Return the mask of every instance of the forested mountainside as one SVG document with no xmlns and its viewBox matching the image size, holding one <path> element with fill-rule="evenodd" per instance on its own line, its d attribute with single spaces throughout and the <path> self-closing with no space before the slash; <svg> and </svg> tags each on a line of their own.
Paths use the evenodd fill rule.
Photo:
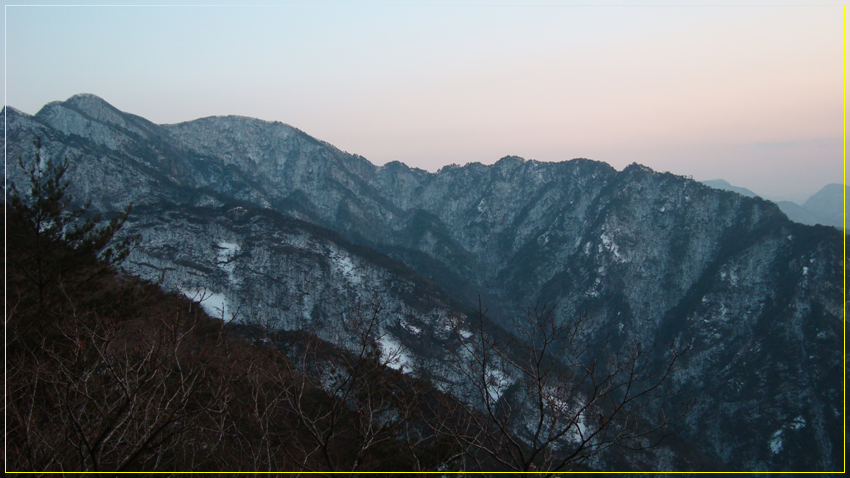
<svg viewBox="0 0 850 478">
<path fill-rule="evenodd" d="M 93 208 L 107 214 L 132 203 L 135 209 L 122 232 L 145 238 L 129 257 L 127 270 L 187 292 L 208 291 L 228 315 L 295 328 L 338 321 L 346 303 L 378 293 L 395 304 L 387 326 L 393 341 L 415 350 L 413 330 L 438 329 L 439 320 L 455 309 L 470 318 L 480 296 L 491 317 L 509 331 L 533 304 L 547 304 L 559 318 L 587 317 L 585 336 L 599 348 L 614 350 L 629 343 L 691 345 L 669 382 L 697 402 L 679 425 L 682 436 L 735 471 L 839 471 L 843 465 L 843 234 L 833 228 L 792 224 L 772 202 L 711 188 L 682 177 L 633 165 L 619 172 L 604 163 L 582 159 L 553 164 L 506 156 L 491 167 L 475 163 L 430 173 L 395 162 L 379 167 L 283 124 L 238 117 L 214 117 L 173 125 L 157 125 L 118 110 L 93 95 L 80 95 L 50 104 L 32 116 L 7 108 L 7 156 L 33 157 L 33 139 L 40 136 L 47 158 L 68 158 L 72 195 L 91 199 Z M 15 168 L 7 168 L 11 181 L 23 180 Z M 411 362 L 428 364 L 424 353 Z"/>
</svg>

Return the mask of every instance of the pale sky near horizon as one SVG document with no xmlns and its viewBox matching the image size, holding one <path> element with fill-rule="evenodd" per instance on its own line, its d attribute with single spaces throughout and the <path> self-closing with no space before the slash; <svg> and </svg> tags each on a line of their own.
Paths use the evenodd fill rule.
<svg viewBox="0 0 850 478">
<path fill-rule="evenodd" d="M 633 162 L 701 180 L 721 178 L 766 196 L 801 201 L 828 183 L 843 182 L 844 88 L 844 7 L 828 7 L 262 7 L 6 7 L 6 102 L 32 115 L 46 103 L 84 92 L 96 94 L 118 108 L 158 123 L 174 123 L 207 116 L 236 114 L 283 122 L 379 165 L 395 159 L 432 172 L 449 163 L 494 162 L 507 154 L 550 162 L 582 157 L 603 161 L 619 169 Z"/>
</svg>

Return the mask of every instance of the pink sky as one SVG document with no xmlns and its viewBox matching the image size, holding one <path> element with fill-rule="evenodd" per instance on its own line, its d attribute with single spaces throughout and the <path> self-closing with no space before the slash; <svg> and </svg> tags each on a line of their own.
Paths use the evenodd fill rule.
<svg viewBox="0 0 850 478">
<path fill-rule="evenodd" d="M 801 201 L 828 183 L 843 181 L 844 7 L 445 8 L 11 8 L 7 9 L 7 104 L 34 114 L 44 103 L 82 92 L 95 93 L 119 108 L 164 124 L 213 115 L 237 114 L 285 122 L 377 164 L 395 160 L 433 171 L 448 163 L 494 162 L 507 154 L 555 162 L 581 156 L 607 162 L 620 169 L 633 161 L 700 179 L 721 178 L 764 195 Z"/>
</svg>

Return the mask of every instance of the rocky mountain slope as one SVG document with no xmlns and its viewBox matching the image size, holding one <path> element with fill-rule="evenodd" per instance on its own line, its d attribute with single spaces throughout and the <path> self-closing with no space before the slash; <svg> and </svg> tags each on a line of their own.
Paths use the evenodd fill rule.
<svg viewBox="0 0 850 478">
<path fill-rule="evenodd" d="M 128 232 L 143 234 L 144 241 L 131 258 L 133 271 L 189 293 L 207 290 L 214 304 L 239 317 L 297 327 L 338 320 L 346 305 L 377 291 L 392 303 L 391 340 L 408 343 L 418 329 L 438 331 L 440 317 L 473 304 L 480 294 L 494 319 L 507 327 L 531 304 L 546 302 L 565 318 L 587 313 L 593 324 L 590 335 L 613 346 L 635 339 L 648 344 L 693 343 L 694 348 L 673 380 L 699 401 L 684 423 L 683 435 L 733 469 L 752 471 L 821 471 L 842 469 L 844 264 L 842 234 L 833 228 L 804 226 L 790 222 L 774 203 L 714 189 L 684 178 L 634 165 L 618 172 L 605 163 L 581 159 L 552 164 L 507 156 L 491 166 L 474 163 L 429 173 L 395 162 L 379 167 L 286 125 L 239 117 L 214 117 L 173 125 L 158 125 L 117 110 L 93 95 L 80 95 L 50 104 L 31 116 L 7 108 L 7 157 L 32 157 L 32 139 L 41 136 L 47 158 L 70 158 L 69 174 L 76 197 L 92 198 L 93 208 L 108 213 L 133 202 L 135 209 Z M 8 167 L 8 178 L 20 182 L 20 172 Z"/>
<path fill-rule="evenodd" d="M 202 207 L 168 204 L 138 207 L 125 226 L 125 234 L 139 234 L 141 243 L 129 258 L 127 267 L 138 275 L 160 281 L 166 289 L 178 290 L 198 301 L 213 317 L 260 325 L 268 330 L 306 330 L 323 339 L 345 347 L 356 348 L 359 338 L 357 329 L 379 309 L 375 331 L 390 366 L 408 372 L 436 369 L 435 357 L 443 356 L 451 338 L 447 320 L 451 317 L 465 318 L 464 311 L 438 287 L 403 264 L 362 246 L 353 244 L 329 230 L 244 203 L 221 203 Z"/>
</svg>

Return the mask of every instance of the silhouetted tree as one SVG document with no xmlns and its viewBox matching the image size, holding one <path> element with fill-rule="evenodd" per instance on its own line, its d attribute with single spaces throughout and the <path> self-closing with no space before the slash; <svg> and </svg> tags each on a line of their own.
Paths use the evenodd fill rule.
<svg viewBox="0 0 850 478">
<path fill-rule="evenodd" d="M 90 202 L 78 207 L 73 207 L 73 198 L 66 192 L 70 184 L 64 177 L 68 167 L 67 159 L 57 162 L 42 159 L 41 140 L 34 141 L 35 151 L 33 161 L 27 162 L 18 157 L 18 165 L 24 172 L 28 180 L 28 192 L 19 191 L 14 183 L 9 185 L 6 206 L 7 219 L 6 240 L 8 262 L 23 281 L 23 286 L 34 288 L 39 315 L 43 316 L 48 301 L 47 290 L 51 288 L 65 295 L 74 295 L 78 288 L 87 284 L 95 277 L 125 259 L 135 238 L 131 237 L 112 243 L 112 239 L 127 219 L 131 206 L 104 224 L 100 215 L 86 215 Z"/>
<path fill-rule="evenodd" d="M 64 178 L 68 162 L 42 161 L 40 141 L 35 142 L 34 162 L 18 161 L 30 181 L 28 194 L 11 185 L 7 205 L 7 264 L 6 302 L 7 464 L 12 471 L 119 471 L 155 468 L 178 443 L 177 439 L 210 404 L 216 402 L 216 393 L 207 387 L 207 400 L 198 401 L 197 390 L 204 384 L 205 370 L 197 361 L 185 360 L 185 343 L 192 334 L 199 314 L 185 310 L 185 299 L 164 303 L 148 302 L 150 287 L 131 279 L 118 277 L 112 268 L 125 258 L 134 239 L 111 242 L 129 214 L 129 208 L 105 224 L 97 215 L 86 217 L 87 205 L 74 209 Z"/>
</svg>

